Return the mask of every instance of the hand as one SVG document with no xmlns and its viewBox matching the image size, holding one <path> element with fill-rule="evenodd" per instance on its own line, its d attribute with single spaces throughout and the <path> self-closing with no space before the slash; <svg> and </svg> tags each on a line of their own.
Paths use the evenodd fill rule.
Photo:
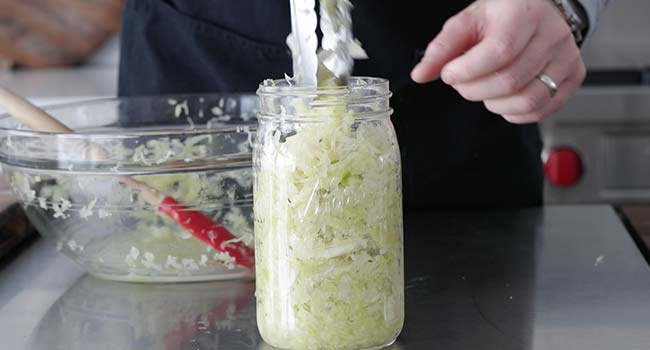
<svg viewBox="0 0 650 350">
<path fill-rule="evenodd" d="M 447 21 L 439 34 L 428 46 L 422 60 L 411 72 L 412 79 L 422 84 L 440 78 L 455 89 L 466 99 L 472 101 L 483 101 L 488 110 L 501 115 L 510 122 L 519 124 L 537 122 L 556 111 L 575 93 L 585 79 L 586 69 L 570 29 L 562 14 L 550 0 L 479 0 Z M 536 77 L 543 73 L 552 78 L 560 87 L 552 98 L 549 88 Z"/>
</svg>

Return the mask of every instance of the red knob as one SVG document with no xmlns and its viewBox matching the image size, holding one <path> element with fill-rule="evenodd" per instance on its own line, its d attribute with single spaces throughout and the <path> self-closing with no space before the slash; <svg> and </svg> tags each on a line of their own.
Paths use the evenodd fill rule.
<svg viewBox="0 0 650 350">
<path fill-rule="evenodd" d="M 565 187 L 573 185 L 578 181 L 582 174 L 582 162 L 579 154 L 575 150 L 564 147 L 552 149 L 549 153 L 548 158 L 544 166 L 545 176 L 550 183 L 558 186 Z"/>
</svg>

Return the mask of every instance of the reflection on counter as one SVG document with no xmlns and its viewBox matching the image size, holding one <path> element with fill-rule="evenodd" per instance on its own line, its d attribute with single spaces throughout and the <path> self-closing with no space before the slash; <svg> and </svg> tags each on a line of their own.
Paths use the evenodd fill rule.
<svg viewBox="0 0 650 350">
<path fill-rule="evenodd" d="M 468 212 L 458 216 L 441 213 L 436 215 L 412 214 L 405 217 L 405 232 L 420 232 L 417 236 L 405 234 L 406 278 L 405 286 L 406 308 L 405 327 L 399 339 L 405 348 L 416 342 L 418 346 L 413 349 L 487 349 L 512 350 L 537 349 L 532 345 L 537 313 L 535 307 L 537 295 L 535 290 L 538 277 L 539 246 L 543 242 L 540 227 L 544 227 L 545 215 L 543 211 L 530 211 L 522 210 L 517 212 L 515 221 L 512 216 L 495 213 Z"/>
<path fill-rule="evenodd" d="M 418 212 L 405 214 L 405 268 L 406 323 L 395 349 L 486 350 L 528 350 L 573 349 L 580 350 L 647 349 L 650 342 L 650 270 L 613 210 L 605 206 L 559 206 L 514 210 L 463 212 Z M 87 276 L 71 284 L 80 272 L 71 265 L 60 265 L 61 259 L 44 245 L 35 245 L 28 265 L 19 261 L 0 272 L 0 336 L 2 349 L 57 350 L 133 349 L 192 350 L 220 349 L 229 350 L 266 350 L 255 327 L 254 282 L 220 282 L 174 285 L 142 285 L 100 281 Z M 68 290 L 57 301 L 53 295 L 64 289 Z M 31 283 L 19 283 L 18 279 L 29 279 Z M 52 304 L 48 312 L 40 306 Z"/>
<path fill-rule="evenodd" d="M 515 220 L 512 215 L 468 213 L 461 216 L 409 214 L 406 221 L 408 232 L 421 232 L 416 236 L 408 236 L 405 241 L 407 274 L 405 282 L 406 314 L 405 328 L 397 343 L 387 349 L 397 349 L 533 349 L 532 339 L 536 316 L 535 310 L 538 248 L 544 212 L 534 210 L 518 212 Z M 122 349 L 146 350 L 153 349 L 173 350 L 184 349 L 271 350 L 275 349 L 263 342 L 257 330 L 254 298 L 255 286 L 253 281 L 237 281 L 179 284 L 132 284 L 104 281 L 87 276 L 82 278 L 54 303 L 33 332 L 27 348 L 31 350 Z M 465 332 L 472 329 L 470 337 Z"/>
<path fill-rule="evenodd" d="M 397 341 L 393 343 L 393 344 L 386 347 L 379 349 L 382 350 L 403 350 L 404 348 L 399 341 Z M 256 350 L 283 350 L 271 346 L 266 343 L 262 341 L 259 346 L 260 347 Z M 225 349 L 228 350 L 230 349 Z"/>
<path fill-rule="evenodd" d="M 256 326 L 254 294 L 255 286 L 254 281 L 238 281 L 174 284 L 134 284 L 101 280 L 86 274 L 52 305 L 30 337 L 27 348 L 35 350 L 47 349 L 52 350 L 102 349 L 173 350 L 185 349 L 189 350 L 226 349 L 275 350 L 261 340 Z M 397 342 L 384 350 L 403 350 L 402 346 Z"/>
<path fill-rule="evenodd" d="M 105 281 L 86 275 L 81 279 L 53 304 L 32 334 L 28 349 L 66 350 L 85 349 L 136 349 L 140 350 L 155 349 L 173 350 L 182 349 L 257 349 L 261 341 L 255 324 L 254 281 L 178 284 L 130 284 Z"/>
</svg>

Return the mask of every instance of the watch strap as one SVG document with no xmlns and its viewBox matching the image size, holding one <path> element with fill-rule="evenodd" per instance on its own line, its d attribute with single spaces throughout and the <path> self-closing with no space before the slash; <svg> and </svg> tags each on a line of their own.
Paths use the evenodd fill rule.
<svg viewBox="0 0 650 350">
<path fill-rule="evenodd" d="M 574 0 L 552 0 L 553 2 L 558 8 L 564 17 L 572 32 L 576 42 L 579 46 L 583 42 L 589 26 L 588 20 L 586 12 L 580 3 Z"/>
</svg>

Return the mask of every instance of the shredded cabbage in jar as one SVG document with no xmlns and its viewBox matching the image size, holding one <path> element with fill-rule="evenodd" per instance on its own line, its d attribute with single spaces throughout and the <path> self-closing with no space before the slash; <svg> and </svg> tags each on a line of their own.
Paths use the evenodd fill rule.
<svg viewBox="0 0 650 350">
<path fill-rule="evenodd" d="M 255 152 L 256 171 L 254 194 L 258 326 L 264 339 L 273 346 L 288 349 L 358 349 L 386 345 L 395 339 L 403 325 L 402 219 L 399 154 L 392 128 L 386 125 L 387 121 L 358 121 L 342 107 L 312 109 L 314 121 L 296 122 L 288 132 L 260 126 L 261 142 Z"/>
</svg>

